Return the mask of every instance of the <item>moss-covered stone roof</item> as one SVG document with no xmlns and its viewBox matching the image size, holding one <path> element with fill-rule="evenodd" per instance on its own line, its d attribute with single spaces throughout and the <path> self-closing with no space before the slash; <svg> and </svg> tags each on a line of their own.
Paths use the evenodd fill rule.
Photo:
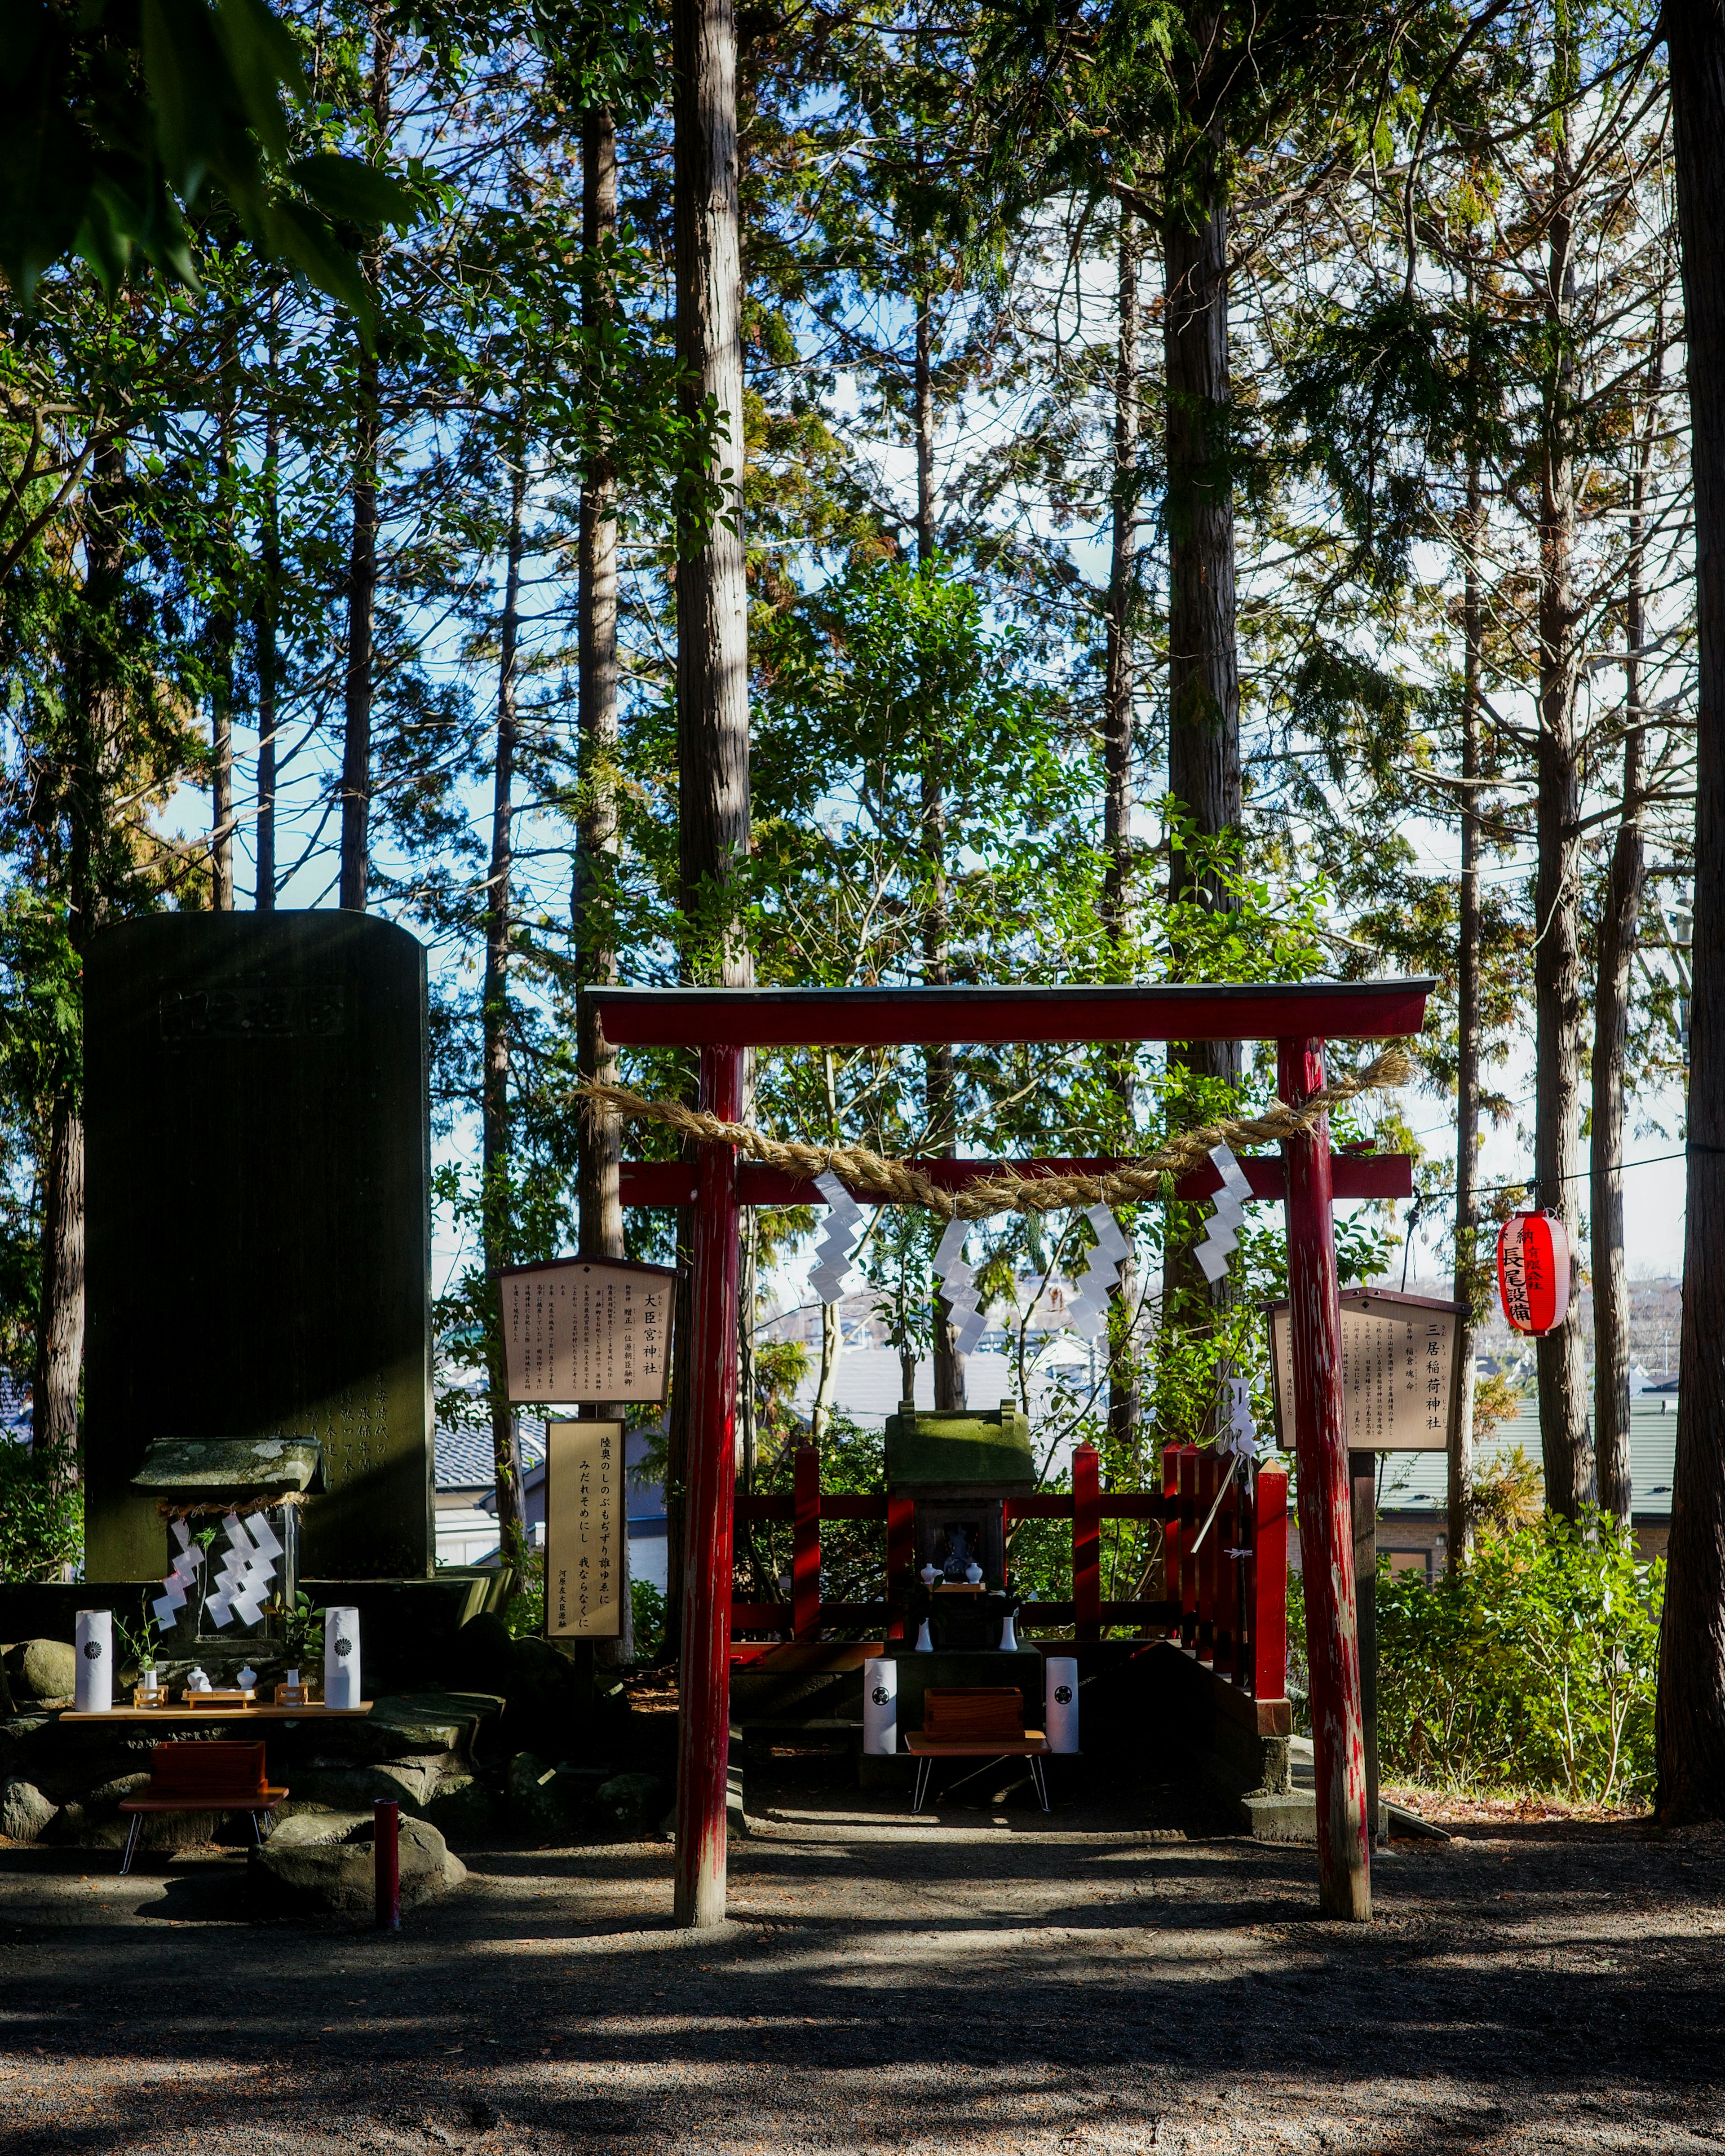
<svg viewBox="0 0 1725 2156">
<path fill-rule="evenodd" d="M 991 1485 L 1016 1488 L 1034 1485 L 1035 1475 L 1027 1417 L 1017 1408 L 1005 1404 L 993 1410 L 901 1413 L 888 1419 L 885 1430 L 886 1477 L 890 1489 L 904 1489 L 952 1484 Z"/>
<path fill-rule="evenodd" d="M 289 1490 L 315 1494 L 324 1489 L 321 1442 L 305 1436 L 209 1439 L 167 1438 L 155 1440 L 148 1448 L 139 1471 L 131 1478 L 136 1487 L 156 1490 L 207 1491 Z"/>
</svg>

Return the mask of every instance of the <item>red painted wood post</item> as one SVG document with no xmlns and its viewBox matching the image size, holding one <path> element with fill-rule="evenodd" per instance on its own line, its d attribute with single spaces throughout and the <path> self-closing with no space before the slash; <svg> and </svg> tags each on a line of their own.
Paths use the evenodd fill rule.
<svg viewBox="0 0 1725 2156">
<path fill-rule="evenodd" d="M 914 1561 L 914 1501 L 907 1496 L 888 1496 L 886 1516 L 886 1575 L 888 1599 L 896 1599 L 907 1593 Z M 901 1640 L 908 1636 L 907 1618 L 902 1612 L 892 1617 L 884 1633 L 887 1640 Z"/>
<path fill-rule="evenodd" d="M 1250 1572 L 1253 1694 L 1259 1699 L 1286 1697 L 1286 1667 L 1287 1481 L 1285 1471 L 1260 1467 L 1255 1476 L 1255 1511 Z"/>
<path fill-rule="evenodd" d="M 1199 1458 L 1197 1446 L 1188 1444 L 1180 1448 L 1180 1506 L 1183 1558 L 1180 1631 L 1183 1644 L 1189 1649 L 1196 1646 L 1198 1637 L 1199 1584 L 1199 1558 L 1194 1554 L 1194 1543 L 1203 1518 L 1198 1507 Z"/>
<path fill-rule="evenodd" d="M 1240 1673 L 1239 1651 L 1242 1602 L 1242 1560 L 1230 1553 L 1239 1546 L 1240 1476 L 1238 1470 L 1229 1478 L 1228 1465 L 1219 1462 L 1225 1481 L 1214 1533 L 1217 1542 L 1217 1590 L 1214 1665 L 1217 1673 L 1235 1679 Z"/>
<path fill-rule="evenodd" d="M 379 1799 L 374 1800 L 374 1892 L 376 1928 L 397 1932 L 400 1928 L 399 1850 L 399 1801 Z"/>
<path fill-rule="evenodd" d="M 1214 1663 L 1216 1640 L 1218 1543 L 1219 1519 L 1211 1517 L 1219 1489 L 1221 1472 L 1218 1455 L 1207 1447 L 1199 1454 L 1197 1482 L 1198 1532 L 1203 1532 L 1207 1522 L 1209 1527 L 1196 1553 L 1197 1583 L 1197 1650 L 1200 1661 Z"/>
<path fill-rule="evenodd" d="M 1183 1449 L 1176 1445 L 1164 1445 L 1162 1461 L 1163 1497 L 1163 1598 L 1175 1605 L 1177 1613 L 1172 1630 L 1178 1635 L 1178 1611 L 1182 1600 L 1182 1572 L 1184 1537 L 1180 1516 L 1180 1463 Z"/>
<path fill-rule="evenodd" d="M 735 1153 L 728 1145 L 703 1142 L 699 1145 L 691 1306 L 692 1336 L 686 1363 L 690 1388 L 685 1510 L 686 1533 L 680 1693 L 675 1921 L 687 1928 L 715 1927 L 725 1921 L 729 1747 L 729 1681 L 737 1373 L 741 1210 L 737 1194 Z M 737 1120 L 742 1112 L 744 1050 L 724 1047 L 701 1049 L 700 1105 L 722 1119 Z"/>
<path fill-rule="evenodd" d="M 818 1641 L 820 1635 L 820 1472 L 819 1451 L 813 1445 L 799 1446 L 793 1457 L 794 1496 L 792 1579 L 793 1639 L 806 1642 Z"/>
<path fill-rule="evenodd" d="M 1332 1191 L 1327 1122 L 1324 1116 L 1305 1135 L 1285 1140 L 1294 1415 L 1300 1529 L 1312 1714 L 1321 1907 L 1328 1917 L 1368 1922 L 1371 1912 L 1369 1837 L 1353 1549 L 1352 1497 L 1344 1427 L 1338 1288 L 1332 1211 Z M 1279 1042 L 1278 1090 L 1283 1100 L 1297 1106 L 1323 1086 L 1322 1042 L 1308 1038 Z"/>
<path fill-rule="evenodd" d="M 1100 1563 L 1101 1491 L 1100 1453 L 1094 1446 L 1080 1445 L 1074 1448 L 1072 1475 L 1074 1502 L 1072 1577 L 1076 1640 L 1096 1641 L 1101 1635 L 1101 1566 Z"/>
</svg>

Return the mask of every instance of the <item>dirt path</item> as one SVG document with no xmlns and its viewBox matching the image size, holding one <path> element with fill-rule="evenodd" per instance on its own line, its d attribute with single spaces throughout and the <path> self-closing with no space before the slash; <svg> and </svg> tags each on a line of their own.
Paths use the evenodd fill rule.
<svg viewBox="0 0 1725 2156">
<path fill-rule="evenodd" d="M 859 1810 L 857 1799 L 788 1799 L 732 1856 L 732 1925 L 697 1938 L 668 1928 L 670 1852 L 661 1846 L 477 1854 L 461 1894 L 409 1916 L 401 1937 L 244 1918 L 242 1862 L 209 1853 L 121 1881 L 110 1856 L 0 1849 L 0 2132 L 10 2156 L 88 2151 L 294 2156 L 351 2150 L 616 2152 L 883 2151 L 989 2156 L 994 2152 L 1717 2150 L 1725 2143 L 1725 1838 L 1545 1824 L 1394 1845 L 1376 1866 L 1377 1922 L 1359 1931 L 1315 1921 L 1312 1852 L 1136 1830 L 1125 1813 L 960 1813 L 915 1825 Z"/>
</svg>

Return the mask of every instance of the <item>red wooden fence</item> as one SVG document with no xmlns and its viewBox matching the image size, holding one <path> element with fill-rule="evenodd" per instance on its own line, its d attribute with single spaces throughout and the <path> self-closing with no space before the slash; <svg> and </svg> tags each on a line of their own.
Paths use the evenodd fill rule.
<svg viewBox="0 0 1725 2156">
<path fill-rule="evenodd" d="M 1016 1621 L 1024 1634 L 1070 1625 L 1080 1642 L 1100 1640 L 1103 1627 L 1128 1625 L 1175 1635 L 1200 1659 L 1260 1700 L 1285 1697 L 1288 1480 L 1282 1470 L 1260 1467 L 1245 1492 L 1237 1476 L 1216 1504 L 1227 1471 L 1224 1460 L 1209 1450 L 1184 1445 L 1164 1450 L 1163 1491 L 1109 1491 L 1101 1488 L 1099 1453 L 1086 1445 L 1074 1449 L 1072 1491 L 1007 1498 L 1006 1521 L 1052 1517 L 1072 1522 L 1072 1599 L 1025 1603 Z M 818 1452 L 806 1446 L 795 1453 L 793 1493 L 737 1497 L 739 1522 L 790 1522 L 793 1534 L 789 1603 L 732 1602 L 732 1626 L 736 1654 L 758 1653 L 737 1635 L 766 1632 L 805 1645 L 818 1642 L 826 1630 L 872 1630 L 890 1642 L 908 1638 L 906 1582 L 913 1564 L 913 1502 L 906 1496 L 821 1493 Z M 820 1598 L 822 1519 L 884 1521 L 887 1599 L 870 1603 L 833 1604 Z M 1164 1599 L 1104 1599 L 1101 1594 L 1101 1522 L 1111 1519 L 1158 1519 L 1163 1524 Z M 1214 1506 L 1216 1513 L 1200 1545 L 1196 1541 Z"/>
</svg>

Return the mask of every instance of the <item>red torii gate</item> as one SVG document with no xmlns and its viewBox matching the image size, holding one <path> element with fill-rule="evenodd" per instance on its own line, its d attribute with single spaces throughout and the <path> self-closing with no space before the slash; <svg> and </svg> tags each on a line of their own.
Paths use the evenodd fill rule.
<svg viewBox="0 0 1725 2156">
<path fill-rule="evenodd" d="M 727 1122 L 742 1116 L 745 1054 L 751 1048 L 1276 1040 L 1280 1097 L 1297 1106 L 1322 1090 L 1325 1039 L 1384 1039 L 1418 1034 L 1432 982 L 1420 979 L 1290 985 L 951 987 L 819 989 L 593 988 L 583 991 L 610 1045 L 699 1047 L 701 1106 Z M 1333 1198 L 1407 1195 L 1407 1162 L 1399 1157 L 1331 1158 L 1327 1116 L 1282 1143 L 1281 1159 L 1242 1163 L 1257 1197 L 1285 1199 L 1287 1221 L 1298 1497 L 1312 1689 L 1321 1906 L 1325 1914 L 1361 1921 L 1370 1917 L 1369 1848 L 1348 1455 L 1343 1421 L 1338 1289 L 1332 1212 Z M 730 1654 L 742 1207 L 749 1203 L 820 1202 L 813 1184 L 738 1159 L 732 1147 L 702 1142 L 696 1169 L 624 1163 L 624 1202 L 695 1205 L 688 1416 L 675 1916 L 685 1927 L 713 1927 L 725 1919 Z M 1000 1163 L 932 1163 L 954 1187 L 999 1169 Z M 1219 1185 L 1214 1172 L 1186 1178 L 1180 1194 L 1200 1196 Z M 1052 1163 L 1013 1163 L 1021 1174 Z"/>
</svg>

